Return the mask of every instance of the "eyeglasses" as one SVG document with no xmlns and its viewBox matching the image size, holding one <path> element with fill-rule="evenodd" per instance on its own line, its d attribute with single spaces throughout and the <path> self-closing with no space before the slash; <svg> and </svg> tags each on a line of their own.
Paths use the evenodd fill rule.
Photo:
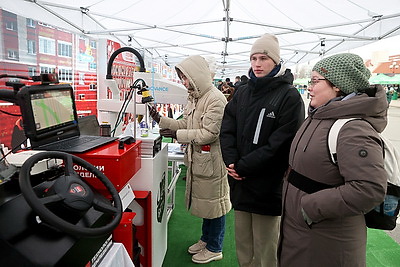
<svg viewBox="0 0 400 267">
<path fill-rule="evenodd" d="M 315 84 L 319 83 L 319 81 L 324 80 L 328 80 L 324 78 L 313 78 L 312 80 L 311 78 L 310 85 L 312 86 L 317 85 Z"/>
</svg>

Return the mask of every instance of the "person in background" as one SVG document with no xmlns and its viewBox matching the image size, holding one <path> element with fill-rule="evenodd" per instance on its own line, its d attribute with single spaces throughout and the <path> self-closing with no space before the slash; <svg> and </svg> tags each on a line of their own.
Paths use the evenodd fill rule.
<svg viewBox="0 0 400 267">
<path fill-rule="evenodd" d="M 227 99 L 228 103 L 232 98 L 234 93 L 235 88 L 233 87 L 231 87 L 225 83 L 224 84 L 222 87 L 222 92 Z"/>
<path fill-rule="evenodd" d="M 393 97 L 393 95 L 395 91 L 393 87 L 392 88 L 391 86 L 389 90 L 388 87 L 384 87 L 387 89 L 385 89 L 387 97 L 387 100 L 389 104 L 390 104 Z"/>
<path fill-rule="evenodd" d="M 228 76 L 225 80 L 225 82 L 228 86 L 233 87 L 234 87 L 233 83 L 231 82 L 229 77 Z"/>
<path fill-rule="evenodd" d="M 381 86 L 370 86 L 368 81 L 371 74 L 360 56 L 349 53 L 342 53 L 325 58 L 316 63 L 312 70 L 309 92 L 311 97 L 307 118 L 297 133 L 292 143 L 289 157 L 290 169 L 283 186 L 283 208 L 279 254 L 280 266 L 313 267 L 366 266 L 366 243 L 367 233 L 364 215 L 384 200 L 387 179 L 384 167 L 382 142 L 377 132 L 383 131 L 387 123 L 387 102 L 385 92 Z M 346 123 L 339 132 L 337 146 L 337 166 L 332 162 L 327 144 L 328 131 L 338 118 L 361 118 Z"/>
<path fill-rule="evenodd" d="M 223 84 L 222 80 L 219 80 L 217 83 L 217 90 L 218 88 L 221 92 Z"/>
<path fill-rule="evenodd" d="M 222 249 L 225 231 L 225 216 L 231 208 L 227 178 L 227 172 L 222 157 L 219 139 L 220 127 L 224 108 L 227 102 L 225 97 L 212 83 L 212 74 L 205 59 L 200 56 L 190 56 L 176 66 L 176 70 L 183 84 L 189 90 L 188 102 L 184 110 L 183 118 L 179 120 L 160 116 L 154 107 L 150 108 L 150 115 L 160 126 L 160 134 L 165 137 L 172 137 L 182 144 L 187 144 L 184 156 L 184 162 L 187 167 L 185 200 L 187 209 L 194 215 L 203 219 L 202 228 L 202 234 L 198 242 L 189 247 L 188 251 L 192 255 L 192 261 L 196 263 L 206 263 L 223 258 Z"/>
<path fill-rule="evenodd" d="M 246 84 L 247 84 L 248 78 L 246 75 L 242 75 L 240 78 L 240 82 L 237 84 L 235 84 L 235 93 L 237 89 L 240 89 L 238 88 Z"/>
<path fill-rule="evenodd" d="M 234 210 L 236 250 L 238 260 L 240 267 L 251 266 L 264 267 L 277 265 L 277 250 L 281 209 L 281 195 L 283 175 L 288 166 L 288 155 L 291 142 L 297 130 L 304 119 L 304 104 L 298 91 L 293 86 L 294 75 L 281 63 L 278 39 L 274 35 L 266 34 L 254 42 L 250 54 L 251 67 L 249 71 L 249 79 L 246 85 L 239 88 L 225 108 L 220 137 L 223 158 L 228 171 L 231 199 Z"/>
<path fill-rule="evenodd" d="M 236 88 L 236 87 L 240 82 L 241 78 L 240 80 L 240 76 L 236 76 L 235 79 L 234 87 Z"/>
</svg>

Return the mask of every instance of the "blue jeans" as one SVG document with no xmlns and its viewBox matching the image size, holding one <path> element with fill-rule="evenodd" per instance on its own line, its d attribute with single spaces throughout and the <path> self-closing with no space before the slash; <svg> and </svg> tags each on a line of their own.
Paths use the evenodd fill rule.
<svg viewBox="0 0 400 267">
<path fill-rule="evenodd" d="M 225 231 L 225 215 L 221 216 L 221 217 L 213 219 L 203 219 L 202 230 L 202 235 L 201 240 L 207 243 L 206 247 L 209 251 L 214 252 L 221 252 L 222 250 L 223 242 Z"/>
</svg>

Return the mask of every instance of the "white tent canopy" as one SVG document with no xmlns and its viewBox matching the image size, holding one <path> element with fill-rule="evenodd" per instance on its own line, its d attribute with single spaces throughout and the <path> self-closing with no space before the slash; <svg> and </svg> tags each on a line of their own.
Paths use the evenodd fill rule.
<svg viewBox="0 0 400 267">
<path fill-rule="evenodd" d="M 265 33 L 276 34 L 280 42 L 282 60 L 288 65 L 306 62 L 317 57 L 345 51 L 400 34 L 400 0 L 337 0 L 333 1 L 311 0 L 298 1 L 294 0 L 281 1 L 263 0 L 224 0 L 220 1 L 212 0 L 170 0 L 166 1 L 156 0 L 51 0 L 46 2 L 38 0 L 2 0 L 0 7 L 11 12 L 82 34 L 98 38 L 107 38 L 118 41 L 124 46 L 130 46 L 145 53 L 147 57 L 163 60 L 172 66 L 189 55 L 197 54 L 216 58 L 219 72 L 218 76 L 227 76 L 239 72 L 246 73 L 249 66 L 249 52 L 254 39 Z"/>
</svg>

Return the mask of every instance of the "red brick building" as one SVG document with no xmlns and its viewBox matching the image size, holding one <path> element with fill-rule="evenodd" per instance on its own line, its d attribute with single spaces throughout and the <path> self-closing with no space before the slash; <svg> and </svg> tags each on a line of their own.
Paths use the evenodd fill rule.
<svg viewBox="0 0 400 267">
<path fill-rule="evenodd" d="M 38 75 L 41 73 L 57 73 L 59 77 L 60 83 L 69 83 L 74 89 L 78 116 L 97 115 L 97 42 L 86 37 L 71 33 L 39 21 L 35 21 L 29 18 L 25 18 L 4 10 L 0 9 L 0 75 L 6 74 L 24 76 L 28 77 Z M 0 142 L 4 144 L 8 147 L 11 147 L 11 138 L 14 127 L 19 117 L 10 115 L 9 114 L 19 115 L 19 107 L 0 100 Z M 4 78 L 0 80 L 0 89 L 12 89 L 4 84 L 8 81 L 16 81 L 16 78 Z M 20 79 L 20 82 L 31 85 L 32 81 Z"/>
</svg>

